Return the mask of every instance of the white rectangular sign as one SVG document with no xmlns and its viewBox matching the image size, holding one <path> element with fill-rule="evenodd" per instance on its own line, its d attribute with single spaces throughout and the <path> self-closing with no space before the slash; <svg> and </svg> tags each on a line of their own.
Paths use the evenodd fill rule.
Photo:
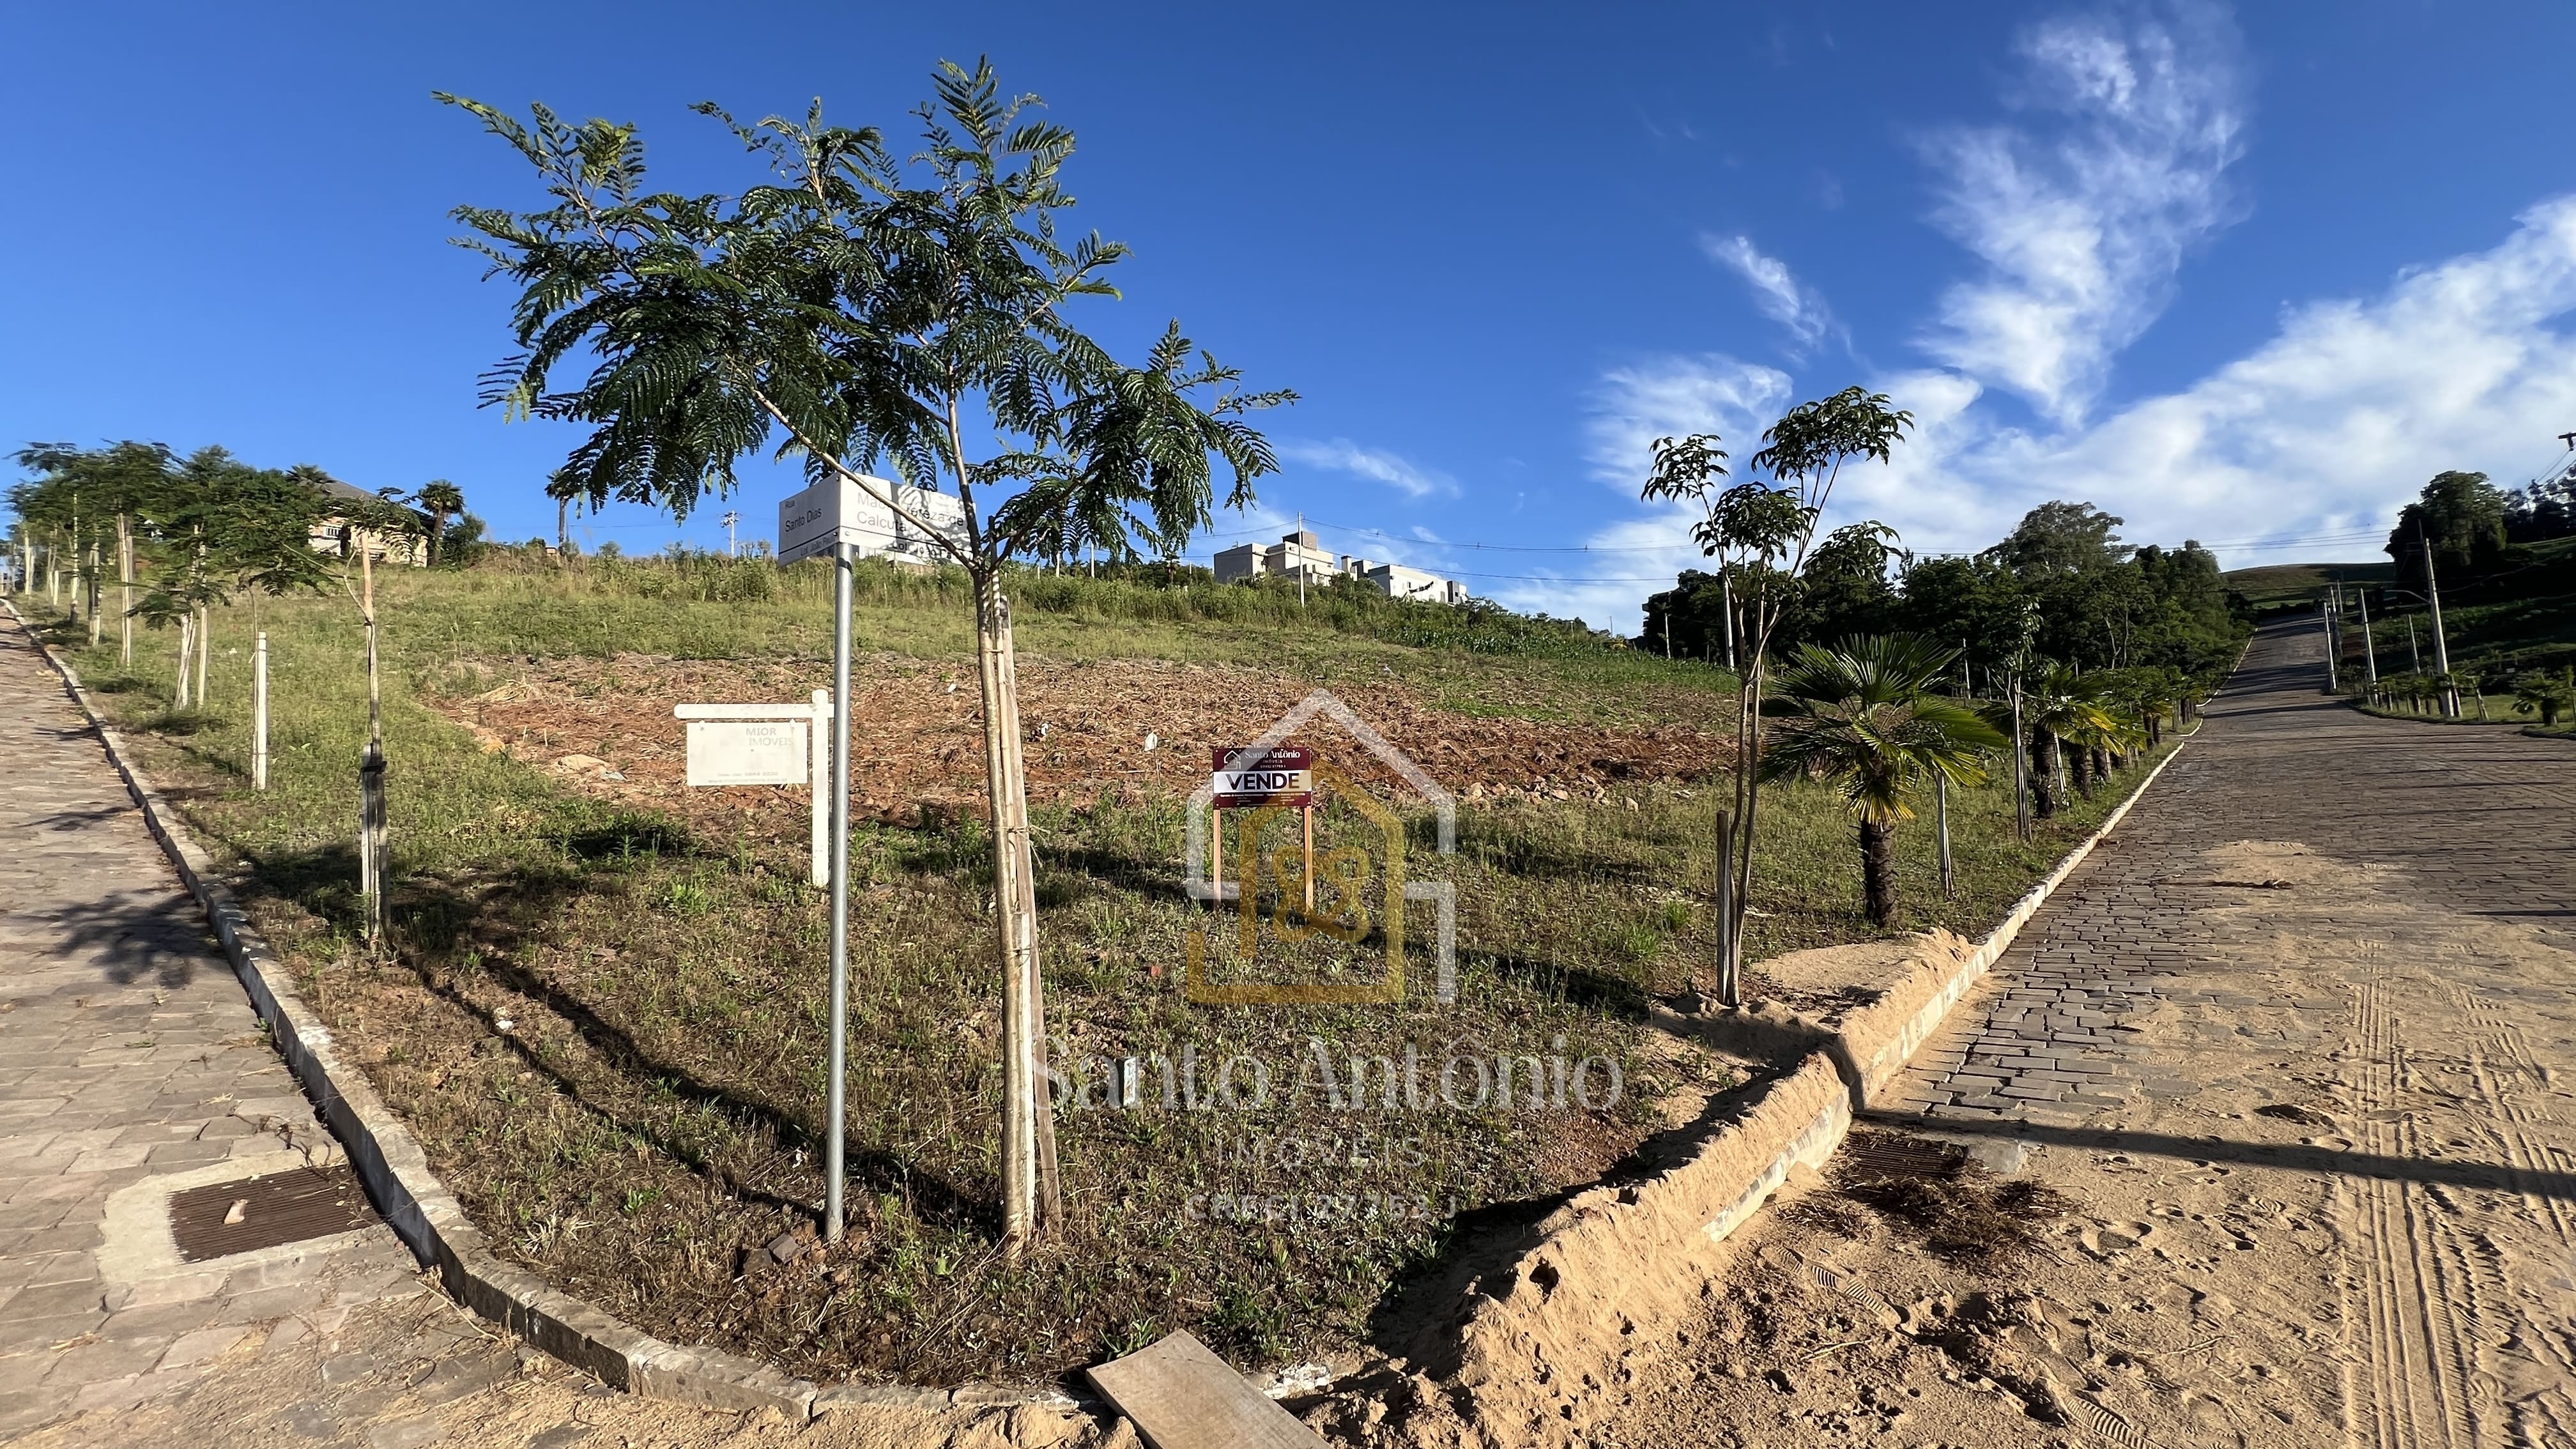
<svg viewBox="0 0 2576 1449">
<path fill-rule="evenodd" d="M 750 721 L 690 721 L 687 726 L 687 783 L 692 786 L 784 785 L 806 784 L 810 778 L 807 749 L 811 721 L 754 720 Z"/>
<path fill-rule="evenodd" d="M 778 560 L 783 564 L 816 555 L 829 555 L 836 542 L 844 542 L 858 548 L 891 535 L 892 514 L 884 499 L 894 497 L 892 482 L 869 478 L 867 491 L 846 479 L 835 477 L 814 485 L 781 501 L 778 532 Z"/>
</svg>

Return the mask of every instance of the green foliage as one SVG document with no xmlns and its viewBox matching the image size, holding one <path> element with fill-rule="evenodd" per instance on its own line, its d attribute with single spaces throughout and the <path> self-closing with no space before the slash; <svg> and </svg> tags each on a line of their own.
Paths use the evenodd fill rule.
<svg viewBox="0 0 2576 1449">
<path fill-rule="evenodd" d="M 2082 574 L 2114 566 L 2126 560 L 2134 551 L 2117 538 L 2116 529 L 2125 521 L 2084 502 L 2057 500 L 2041 504 L 2030 511 L 1987 556 L 2021 578 L 2036 579 L 2065 574 Z"/>
<path fill-rule="evenodd" d="M 1832 648 L 1802 643 L 1785 661 L 1777 680 L 1787 710 L 1763 763 L 1773 778 L 1815 777 L 1838 791 L 1858 818 L 1882 824 L 1912 817 L 1908 799 L 1939 776 L 1961 785 L 1982 784 L 1986 774 L 1981 752 L 2005 748 L 2008 740 L 1965 705 L 1936 694 L 1958 652 L 1918 635 L 1857 637 Z"/>
<path fill-rule="evenodd" d="M 2517 713 L 2538 713 L 2543 727 L 2555 727 L 2561 715 L 2576 709 L 2576 669 L 2567 669 L 2554 675 L 2539 671 L 2526 672 L 2512 681 Z"/>
<path fill-rule="evenodd" d="M 2482 473 L 2451 470 L 2440 473 L 2427 483 L 2418 498 L 2404 507 L 2385 549 L 2397 562 L 2401 587 L 2423 589 L 2422 548 L 2430 546 L 2437 572 L 2459 583 L 2496 567 L 2506 546 L 2507 499 Z"/>
<path fill-rule="evenodd" d="M 885 463 L 907 484 L 933 487 L 944 473 L 967 508 L 969 538 L 960 546 L 922 528 L 979 576 L 1013 555 L 1091 544 L 1116 557 L 1172 553 L 1213 515 L 1212 456 L 1232 469 L 1229 507 L 1250 504 L 1250 480 L 1276 467 L 1269 445 L 1240 415 L 1293 397 L 1241 391 L 1238 372 L 1195 350 L 1173 323 L 1137 368 L 1122 365 L 1067 318 L 1067 303 L 1117 294 L 1105 275 L 1127 250 L 1092 233 L 1067 243 L 1061 170 L 1075 148 L 1070 130 L 1022 117 L 1036 97 L 1002 98 L 991 69 L 942 64 L 933 101 L 916 110 L 924 148 L 905 158 L 885 147 L 880 131 L 774 117 L 746 126 L 705 105 L 772 174 L 735 197 L 643 192 L 644 152 L 632 128 L 597 120 L 573 127 L 539 105 L 525 124 L 479 103 L 447 95 L 532 163 L 557 204 L 530 214 L 468 205 L 454 213 L 498 272 L 522 286 L 514 327 L 521 350 L 488 376 L 485 402 L 591 428 L 547 489 L 552 496 L 642 502 L 685 515 L 707 490 L 730 494 L 738 460 L 780 435 L 817 481 Z M 552 390 L 554 369 L 576 354 L 598 362 L 575 389 Z M 980 421 L 998 451 L 970 460 L 961 418 Z"/>
</svg>

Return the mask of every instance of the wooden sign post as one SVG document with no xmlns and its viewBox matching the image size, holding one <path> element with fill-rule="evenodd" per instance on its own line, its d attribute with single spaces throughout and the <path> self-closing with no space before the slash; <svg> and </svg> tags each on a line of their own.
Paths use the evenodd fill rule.
<svg viewBox="0 0 2576 1449">
<path fill-rule="evenodd" d="M 674 706 L 674 715 L 687 724 L 687 783 L 693 787 L 809 784 L 812 804 L 810 880 L 815 886 L 829 885 L 828 846 L 828 748 L 822 737 L 831 725 L 830 691 L 817 689 L 809 703 L 704 704 Z"/>
<path fill-rule="evenodd" d="M 1314 905 L 1313 866 L 1313 754 L 1307 747 L 1280 745 L 1267 747 L 1217 747 L 1212 751 L 1211 806 L 1212 865 L 1210 877 L 1215 900 L 1222 901 L 1222 813 L 1228 809 L 1296 806 L 1302 812 L 1305 908 L 1311 913 Z M 1252 886 L 1252 880 L 1239 883 L 1239 890 Z"/>
</svg>

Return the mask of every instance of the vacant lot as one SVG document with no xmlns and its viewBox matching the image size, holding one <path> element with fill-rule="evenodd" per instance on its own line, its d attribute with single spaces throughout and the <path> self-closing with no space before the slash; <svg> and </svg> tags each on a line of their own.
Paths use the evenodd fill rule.
<svg viewBox="0 0 2576 1449">
<path fill-rule="evenodd" d="M 1527 1218 L 1699 1108 L 1723 1068 L 1645 1026 L 1648 999 L 1681 989 L 1709 952 L 1710 807 L 1730 682 L 1709 670 L 1604 647 L 1579 631 L 1343 602 L 1302 615 L 1273 595 L 1032 577 L 1019 592 L 1040 859 L 1039 892 L 1069 1233 L 1016 1265 L 994 1252 L 999 1008 L 964 595 L 946 582 L 870 572 L 862 589 L 852 969 L 851 1237 L 831 1253 L 793 1251 L 820 1201 L 825 909 L 805 879 L 806 805 L 792 790 L 687 791 L 675 701 L 803 698 L 828 675 L 816 572 L 617 565 L 395 579 L 384 610 L 397 889 L 392 949 L 359 947 L 351 836 L 365 700 L 356 612 L 341 599 L 265 602 L 275 681 L 274 789 L 247 790 L 249 607 L 219 614 L 211 709 L 168 712 L 168 636 L 146 635 L 130 672 L 108 650 L 76 658 L 240 883 L 321 1010 L 502 1250 L 656 1333 L 755 1352 L 805 1374 L 1044 1377 L 1185 1325 L 1243 1359 L 1306 1357 L 1365 1340 L 1391 1286 L 1489 1225 Z M 1234 932 L 1183 895 L 1184 800 L 1214 743 L 1239 743 L 1318 683 L 1330 686 L 1461 797 L 1455 857 L 1437 860 L 1428 813 L 1335 733 L 1310 741 L 1402 819 L 1409 874 L 1456 888 L 1458 1000 L 1431 999 L 1432 905 L 1406 907 L 1407 996 L 1400 1005 L 1205 1008 L 1178 989 L 1193 934 L 1221 959 Z M 1769 795 L 1753 954 L 1866 935 L 1849 823 L 1822 790 Z M 1917 921 L 1980 931 L 2107 807 L 2113 791 L 2017 843 L 2007 783 L 1953 801 L 1961 890 L 1939 901 L 1928 820 L 1901 831 L 1906 894 Z M 1215 974 L 1372 981 L 1384 973 L 1382 917 L 1339 940 L 1266 926 L 1258 962 L 1218 961 Z M 1318 852 L 1382 849 L 1354 798 L 1319 811 Z M 1110 1064 L 1133 1056 L 1146 1068 L 1140 1107 L 1111 1106 Z M 1497 1063 L 1520 1080 L 1506 1107 L 1486 1085 Z"/>
</svg>

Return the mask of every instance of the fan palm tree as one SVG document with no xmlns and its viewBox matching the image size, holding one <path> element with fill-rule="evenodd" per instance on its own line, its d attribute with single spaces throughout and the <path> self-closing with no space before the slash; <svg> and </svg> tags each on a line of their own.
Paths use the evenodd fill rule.
<svg viewBox="0 0 2576 1449">
<path fill-rule="evenodd" d="M 2538 713 L 2543 727 L 2555 727 L 2562 713 L 2576 706 L 2576 668 L 2554 677 L 2543 671 L 2530 671 L 2516 678 L 2514 686 L 2517 713 Z"/>
<path fill-rule="evenodd" d="M 1868 912 L 1874 924 L 1895 925 L 1900 914 L 1894 848 L 1895 825 L 1913 815 L 1907 798 L 1938 776 L 1968 787 L 1985 780 L 1982 752 L 2004 748 L 2006 739 L 1969 709 L 1936 693 L 1958 652 L 1918 635 L 1849 639 L 1834 649 L 1802 644 L 1780 676 L 1778 688 L 1788 710 L 1763 764 L 1772 777 L 1817 776 L 1838 788 L 1855 816 Z"/>
<path fill-rule="evenodd" d="M 2091 742 L 2118 727 L 2102 700 L 2109 685 L 2106 676 L 2092 675 L 2063 664 L 2051 663 L 2034 673 L 2027 684 L 2022 709 L 2023 727 L 2029 731 L 2036 761 L 2034 797 L 2038 816 L 2051 818 L 2068 802 L 2069 745 Z"/>
<path fill-rule="evenodd" d="M 465 505 L 460 488 L 446 479 L 435 479 L 422 486 L 415 495 L 413 504 L 429 516 L 429 562 L 434 566 L 442 561 L 443 537 L 450 519 L 463 513 Z"/>
</svg>

